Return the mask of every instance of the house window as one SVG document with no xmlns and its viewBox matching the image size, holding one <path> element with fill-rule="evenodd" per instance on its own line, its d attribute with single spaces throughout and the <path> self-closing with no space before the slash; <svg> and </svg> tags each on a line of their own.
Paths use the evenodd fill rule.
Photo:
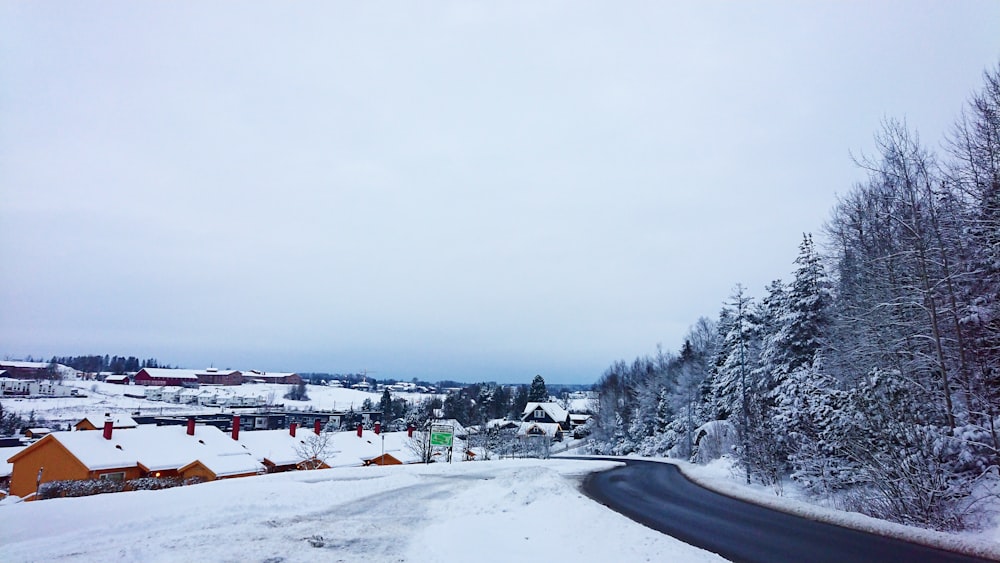
<svg viewBox="0 0 1000 563">
<path fill-rule="evenodd" d="M 536 411 L 534 411 L 534 418 L 539 419 L 543 419 L 545 416 L 545 411 L 542 409 L 536 409 Z"/>
<path fill-rule="evenodd" d="M 123 481 L 125 477 L 125 472 L 115 472 L 113 473 L 109 473 L 103 474 L 99 476 L 100 479 L 104 479 L 118 481 Z"/>
</svg>

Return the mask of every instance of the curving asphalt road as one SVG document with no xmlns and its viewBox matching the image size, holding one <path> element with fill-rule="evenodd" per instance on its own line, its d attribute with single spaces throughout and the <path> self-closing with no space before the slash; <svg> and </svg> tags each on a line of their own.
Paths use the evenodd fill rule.
<svg viewBox="0 0 1000 563">
<path fill-rule="evenodd" d="M 585 494 L 638 522 L 688 543 L 716 553 L 735 562 L 784 563 L 802 563 L 889 562 L 922 563 L 981 562 L 985 560 L 810 520 L 751 504 L 707 490 L 688 480 L 675 465 L 630 459 L 625 466 L 589 475 L 582 484 Z"/>
</svg>

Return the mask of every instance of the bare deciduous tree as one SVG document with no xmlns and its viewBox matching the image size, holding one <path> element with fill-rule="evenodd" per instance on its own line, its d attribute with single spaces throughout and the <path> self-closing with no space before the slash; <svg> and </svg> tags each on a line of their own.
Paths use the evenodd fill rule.
<svg viewBox="0 0 1000 563">
<path fill-rule="evenodd" d="M 303 469 L 316 469 L 320 468 L 324 465 L 325 461 L 332 453 L 331 433 L 324 431 L 317 434 L 311 433 L 295 447 L 295 452 L 301 460 L 299 464 Z"/>
</svg>

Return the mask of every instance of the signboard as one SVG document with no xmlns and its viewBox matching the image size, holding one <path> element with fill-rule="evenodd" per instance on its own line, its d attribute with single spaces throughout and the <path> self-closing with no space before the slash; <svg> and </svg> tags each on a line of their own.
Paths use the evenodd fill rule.
<svg viewBox="0 0 1000 563">
<path fill-rule="evenodd" d="M 448 447 L 452 446 L 453 440 L 453 427 L 450 425 L 434 425 L 431 427 L 430 444 L 433 448 L 439 446 Z"/>
</svg>

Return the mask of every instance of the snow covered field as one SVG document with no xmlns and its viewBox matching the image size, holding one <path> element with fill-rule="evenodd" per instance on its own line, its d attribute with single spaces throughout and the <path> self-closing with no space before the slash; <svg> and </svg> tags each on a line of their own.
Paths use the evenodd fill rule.
<svg viewBox="0 0 1000 563">
<path fill-rule="evenodd" d="M 161 491 L 143 491 L 0 505 L 0 561 L 105 561 L 166 562 L 182 561 L 297 562 L 504 562 L 528 560 L 606 563 L 620 561 L 718 562 L 723 559 L 641 526 L 583 496 L 578 489 L 579 478 L 587 472 L 615 465 L 609 461 L 588 462 L 553 460 L 507 460 L 444 464 L 356 468 L 286 473 L 213 482 Z"/>
<path fill-rule="evenodd" d="M 144 386 L 121 385 L 90 381 L 66 380 L 63 384 L 77 389 L 87 397 L 70 397 L 35 399 L 2 398 L 4 410 L 9 409 L 27 418 L 30 412 L 50 423 L 62 425 L 75 423 L 88 415 L 102 415 L 106 412 L 118 414 L 154 414 L 158 415 L 231 412 L 226 408 L 185 405 L 125 397 L 125 393 L 141 396 L 145 390 Z M 300 410 L 359 410 L 366 398 L 377 405 L 381 398 L 381 393 L 372 393 L 350 389 L 322 386 L 307 385 L 308 401 L 290 401 L 282 398 L 291 386 L 279 384 L 246 384 L 241 386 L 223 387 L 223 391 L 239 396 L 263 397 L 266 402 Z M 398 393 L 393 398 L 403 398 L 412 403 L 434 395 L 413 393 Z"/>
</svg>

